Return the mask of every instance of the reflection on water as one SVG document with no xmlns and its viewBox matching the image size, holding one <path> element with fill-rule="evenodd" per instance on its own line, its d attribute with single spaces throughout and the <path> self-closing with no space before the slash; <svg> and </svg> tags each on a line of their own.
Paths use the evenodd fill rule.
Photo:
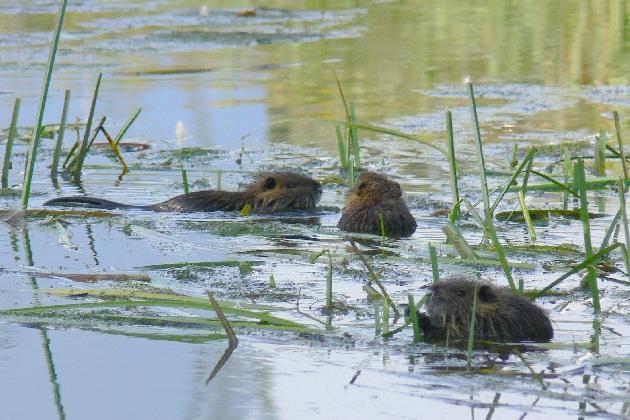
<svg viewBox="0 0 630 420">
<path fill-rule="evenodd" d="M 143 109 L 129 136 L 146 138 L 153 148 L 125 154 L 132 171 L 120 179 L 118 165 L 104 152 L 89 156 L 83 185 L 51 184 L 47 174 L 52 142 L 45 140 L 34 181 L 34 206 L 53 196 L 86 193 L 132 204 L 153 203 L 182 192 L 179 171 L 172 168 L 175 124 L 182 120 L 189 136 L 186 146 L 203 146 L 184 161 L 194 187 L 217 188 L 220 169 L 222 188 L 236 190 L 260 168 L 299 168 L 322 180 L 338 176 L 334 128 L 323 120 L 342 119 L 343 111 L 332 71 L 337 73 L 360 118 L 444 142 L 444 111 L 452 110 L 464 191 L 478 189 L 467 100 L 461 81 L 468 74 L 475 82 L 489 168 L 505 171 L 512 148 L 579 140 L 602 129 L 612 132 L 611 109 L 620 110 L 624 132 L 628 130 L 630 57 L 627 53 L 629 1 L 492 1 L 465 5 L 455 1 L 260 1 L 256 17 L 237 17 L 235 11 L 252 5 L 227 1 L 99 1 L 71 2 L 46 115 L 47 122 L 58 121 L 65 88 L 74 90 L 69 117 L 86 116 L 97 71 L 105 73 L 97 110 L 113 133 L 139 106 Z M 0 324 L 0 418 L 249 418 L 344 417 L 451 418 L 479 417 L 512 418 L 527 413 L 527 418 L 627 414 L 628 373 L 620 372 L 623 361 L 598 365 L 595 353 L 609 356 L 629 354 L 628 293 L 624 286 L 605 281 L 602 304 L 607 314 L 597 335 L 587 296 L 550 298 L 543 301 L 556 325 L 558 348 L 524 355 L 529 367 L 516 357 L 501 362 L 489 353 L 476 353 L 477 374 L 461 374 L 466 360 L 460 352 L 427 345 L 412 345 L 409 330 L 387 341 L 374 338 L 374 310 L 363 293 L 364 268 L 349 254 L 335 227 L 346 188 L 327 183 L 321 202 L 324 210 L 312 218 L 238 217 L 230 214 L 178 215 L 131 211 L 104 218 L 25 219 L 14 227 L 0 222 L 0 265 L 14 270 L 0 270 L 0 308 L 69 302 L 43 293 L 50 288 L 86 288 L 64 277 L 36 279 L 23 273 L 26 266 L 53 272 L 134 272 L 152 264 L 234 261 L 252 263 L 247 271 L 233 264 L 198 271 L 145 269 L 155 286 L 192 296 L 204 296 L 207 289 L 228 300 L 274 304 L 280 314 L 322 329 L 313 317 L 338 329 L 319 335 L 240 331 L 240 344 L 211 382 L 205 382 L 225 352 L 225 341 L 190 344 L 115 335 L 63 326 Z M 427 241 L 442 243 L 442 221 L 429 214 L 449 204 L 448 166 L 441 156 L 417 144 L 361 132 L 362 159 L 369 168 L 389 173 L 402 183 L 420 228 L 410 240 L 386 242 L 391 259 L 372 258 L 389 292 L 399 303 L 431 281 L 430 269 L 413 258 L 426 255 Z M 6 127 L 15 95 L 23 99 L 20 126 L 31 125 L 58 1 L 0 2 L 0 118 Z M 542 288 L 582 256 L 516 253 L 508 256 L 537 269 L 515 271 L 528 287 Z M 350 310 L 326 318 L 322 310 L 327 262 L 308 263 L 308 255 L 328 247 L 334 253 L 334 296 Z M 540 244 L 580 243 L 583 229 L 577 221 L 555 219 L 536 227 Z M 592 222 L 593 242 L 600 243 L 618 205 L 615 195 L 599 194 L 591 210 L 609 214 Z M 497 224 L 502 239 L 521 245 L 528 237 L 523 225 Z M 26 146 L 18 142 L 10 185 L 20 185 Z M 527 196 L 530 205 L 562 206 L 562 195 Z M 440 274 L 480 274 L 480 268 L 442 265 Z M 17 207 L 17 197 L 0 195 L 2 208 Z M 137 327 L 142 332 L 169 334 L 165 327 Z M 483 274 L 501 280 L 499 267 L 487 267 Z M 545 370 L 543 385 L 530 373 Z M 103 282 L 89 287 L 112 288 L 121 286 Z M 471 241 L 482 238 L 464 226 Z M 507 202 L 500 210 L 511 210 L 515 202 Z M 270 273 L 278 286 L 269 288 Z M 440 256 L 453 251 L 443 245 Z M 564 286 L 576 287 L 577 277 Z"/>
</svg>

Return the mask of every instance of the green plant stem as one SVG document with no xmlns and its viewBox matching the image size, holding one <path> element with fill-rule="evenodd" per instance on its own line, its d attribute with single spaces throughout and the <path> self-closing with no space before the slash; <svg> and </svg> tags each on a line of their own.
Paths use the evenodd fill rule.
<svg viewBox="0 0 630 420">
<path fill-rule="evenodd" d="M 532 241 L 536 241 L 536 232 L 525 201 L 525 197 L 523 191 L 519 191 L 518 194 L 519 203 L 521 207 L 524 219 L 526 223 L 530 237 Z"/>
<path fill-rule="evenodd" d="M 137 118 L 143 109 L 139 108 L 138 108 L 126 122 L 121 128 L 117 134 L 114 139 L 116 145 L 118 145 L 130 127 Z"/>
<path fill-rule="evenodd" d="M 55 59 L 66 10 L 67 0 L 62 0 L 58 15 L 56 27 L 52 42 L 40 97 L 36 119 L 33 130 L 30 147 L 26 164 L 23 189 L 22 193 L 21 202 L 22 209 L 26 209 L 28 206 L 33 173 L 41 134 L 40 128 L 42 124 L 52 73 L 54 67 Z"/>
<path fill-rule="evenodd" d="M 333 264 L 331 252 L 327 250 L 328 262 L 327 272 L 326 279 L 326 308 L 332 308 L 333 303 L 332 298 L 333 271 Z"/>
<path fill-rule="evenodd" d="M 478 159 L 479 159 L 479 170 L 481 185 L 484 207 L 485 210 L 490 210 L 490 204 L 485 169 L 485 162 L 479 124 L 476 107 L 476 101 L 475 101 L 473 85 L 470 81 L 467 85 L 470 107 L 471 116 L 473 123 L 473 129 L 476 142 Z"/>
<path fill-rule="evenodd" d="M 12 151 L 14 142 L 17 132 L 17 124 L 21 102 L 21 98 L 15 98 L 11 121 L 9 129 L 4 158 L 1 180 L 2 189 L 8 188 L 8 178 L 9 170 L 12 166 Z"/>
<path fill-rule="evenodd" d="M 475 326 L 477 306 L 477 297 L 479 289 L 479 285 L 475 285 L 473 293 L 473 301 L 472 305 L 471 316 L 469 324 L 469 333 L 467 347 L 467 371 L 470 371 L 472 364 L 472 354 L 474 343 L 475 330 Z"/>
<path fill-rule="evenodd" d="M 478 256 L 466 241 L 465 239 L 456 225 L 449 221 L 442 229 L 446 236 L 448 240 L 455 248 L 462 258 L 467 259 L 477 259 Z"/>
<path fill-rule="evenodd" d="M 408 300 L 409 316 L 413 328 L 414 338 L 414 342 L 418 342 L 422 340 L 422 334 L 420 329 L 416 310 L 417 311 L 413 295 L 408 294 Z"/>
<path fill-rule="evenodd" d="M 189 185 L 187 177 L 187 171 L 182 167 L 181 166 L 180 169 L 182 178 L 182 182 L 184 193 L 188 194 L 189 192 Z"/>
<path fill-rule="evenodd" d="M 430 242 L 429 245 L 429 250 L 431 261 L 433 280 L 433 284 L 438 284 L 439 282 L 439 271 L 437 253 L 435 248 Z"/>
<path fill-rule="evenodd" d="M 82 167 L 89 148 L 90 138 L 92 123 L 102 77 L 102 73 L 99 73 L 93 95 L 90 110 L 86 124 L 83 140 L 75 163 L 73 169 L 73 175 L 76 182 L 80 181 Z"/>
<path fill-rule="evenodd" d="M 630 229 L 629 225 L 627 212 L 626 208 L 625 191 L 624 181 L 620 178 L 618 187 L 619 193 L 620 204 L 620 208 L 624 230 L 625 241 L 626 245 L 626 251 L 624 254 L 625 258 L 626 270 L 627 276 L 630 277 L 630 246 L 629 248 L 630 240 Z"/>
<path fill-rule="evenodd" d="M 621 131 L 619 115 L 617 111 L 613 111 L 613 115 L 615 124 L 616 133 L 618 144 L 620 157 L 621 157 L 623 171 L 625 180 L 628 180 L 628 171 L 627 164 L 623 147 L 623 141 Z"/>
<path fill-rule="evenodd" d="M 450 220 L 454 222 L 460 218 L 460 210 L 457 204 L 460 201 L 459 196 L 457 172 L 457 165 L 455 151 L 453 130 L 452 121 L 452 115 L 450 111 L 446 111 L 447 142 L 447 148 L 450 173 L 450 182 L 452 201 L 454 205 Z"/>
<path fill-rule="evenodd" d="M 341 131 L 340 125 L 336 125 L 335 128 L 338 146 L 339 153 L 340 163 L 341 168 L 345 169 L 348 165 L 347 154 L 346 149 Z"/>
<path fill-rule="evenodd" d="M 68 112 L 71 95 L 71 91 L 69 89 L 65 90 L 64 101 L 59 130 L 57 134 L 57 139 L 54 151 L 53 158 L 51 166 L 51 177 L 56 177 L 58 171 L 58 167 L 65 133 Z"/>
<path fill-rule="evenodd" d="M 605 159 L 606 161 L 606 140 L 607 142 L 606 134 L 604 130 L 600 130 L 599 134 L 596 138 L 594 148 L 595 146 L 594 154 L 595 160 L 594 158 L 595 174 L 598 176 L 605 176 L 606 174 Z"/>
</svg>

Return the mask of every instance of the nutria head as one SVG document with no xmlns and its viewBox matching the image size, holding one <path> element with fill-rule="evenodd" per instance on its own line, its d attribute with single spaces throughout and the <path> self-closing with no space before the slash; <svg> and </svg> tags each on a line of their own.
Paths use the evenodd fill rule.
<svg viewBox="0 0 630 420">
<path fill-rule="evenodd" d="M 553 337 L 553 329 L 545 311 L 524 297 L 515 295 L 507 288 L 499 287 L 483 282 L 477 282 L 462 278 L 444 279 L 437 284 L 430 287 L 431 291 L 427 304 L 427 316 L 429 324 L 422 327 L 424 330 L 435 335 L 446 335 L 446 329 L 452 339 L 466 339 L 468 336 L 474 297 L 477 296 L 477 304 L 475 322 L 475 330 L 476 338 L 503 341 L 521 341 L 525 340 L 548 341 Z"/>
<path fill-rule="evenodd" d="M 342 210 L 342 216 L 336 227 L 346 231 L 382 235 L 381 220 L 387 236 L 396 238 L 411 236 L 416 228 L 416 223 L 403 198 L 399 183 L 389 180 L 386 176 L 370 172 L 364 172 L 358 178 L 355 185 L 348 194 L 346 204 Z"/>
<path fill-rule="evenodd" d="M 271 172 L 262 175 L 257 181 L 247 187 L 243 194 L 250 196 L 253 203 L 252 210 L 258 212 L 275 212 L 314 209 L 321 196 L 322 188 L 318 182 L 307 176 L 293 172 Z"/>
</svg>

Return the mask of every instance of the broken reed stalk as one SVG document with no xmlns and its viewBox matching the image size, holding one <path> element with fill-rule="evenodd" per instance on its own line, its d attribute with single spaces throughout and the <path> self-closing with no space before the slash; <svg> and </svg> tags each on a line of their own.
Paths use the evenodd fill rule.
<svg viewBox="0 0 630 420">
<path fill-rule="evenodd" d="M 29 151 L 26 163 L 23 188 L 21 200 L 21 205 L 22 209 L 26 209 L 28 205 L 32 180 L 39 143 L 41 136 L 41 129 L 50 83 L 61 32 L 65 15 L 67 0 L 62 0 L 58 14 L 56 27 L 52 42 L 42 88 L 35 122 L 33 128 Z"/>
<path fill-rule="evenodd" d="M 116 145 L 118 145 L 130 127 L 137 118 L 143 109 L 139 108 L 138 108 L 126 122 L 121 128 L 117 134 L 114 139 Z"/>
<path fill-rule="evenodd" d="M 11 121 L 9 129 L 4 158 L 1 180 L 2 189 L 8 189 L 8 178 L 9 170 L 12 166 L 12 151 L 14 142 L 17 132 L 17 124 L 21 102 L 21 98 L 15 98 Z"/>
<path fill-rule="evenodd" d="M 472 307 L 471 316 L 469 324 L 469 333 L 467 347 L 467 359 L 466 370 L 470 371 L 472 363 L 472 354 L 474 342 L 475 328 L 476 315 L 477 307 L 477 297 L 479 289 L 479 285 L 475 285 L 473 296 L 473 300 Z"/>
<path fill-rule="evenodd" d="M 221 324 L 225 331 L 228 338 L 230 347 L 236 347 L 238 344 L 238 340 L 232 328 L 223 311 L 211 292 L 207 290 L 207 294 L 211 304 Z"/>
<path fill-rule="evenodd" d="M 450 182 L 453 207 L 450 217 L 451 222 L 454 222 L 460 218 L 460 209 L 457 203 L 460 201 L 459 196 L 457 173 L 457 167 L 454 143 L 454 139 L 452 121 L 452 115 L 450 111 L 446 111 L 447 142 L 447 148 L 450 173 Z"/>
<path fill-rule="evenodd" d="M 606 158 L 606 140 L 607 142 L 606 134 L 604 130 L 600 130 L 600 134 L 595 137 L 594 152 L 594 160 L 595 174 L 598 176 L 605 176 L 606 174 L 605 162 Z"/>
<path fill-rule="evenodd" d="M 530 148 L 526 156 L 512 175 L 499 194 L 500 195 L 496 198 L 491 207 L 491 213 L 493 214 L 500 203 L 508 191 L 510 190 L 511 186 L 527 165 L 529 167 L 530 162 L 532 162 L 534 157 L 538 150 L 534 148 Z"/>
<path fill-rule="evenodd" d="M 71 91 L 66 88 L 64 96 L 64 101 L 60 124 L 59 129 L 57 135 L 57 140 L 55 146 L 51 167 L 51 171 L 50 173 L 52 178 L 55 178 L 57 175 L 59 163 L 65 132 L 70 99 L 71 97 Z"/>
<path fill-rule="evenodd" d="M 624 254 L 625 258 L 626 270 L 627 276 L 630 277 L 630 230 L 627 213 L 626 207 L 625 192 L 625 187 L 624 183 L 621 178 L 618 185 L 620 204 L 620 208 L 624 230 L 626 249 Z"/>
<path fill-rule="evenodd" d="M 420 328 L 416 310 L 416 306 L 414 302 L 414 298 L 412 294 L 408 294 L 408 300 L 409 316 L 413 328 L 414 338 L 414 342 L 422 341 L 422 334 Z"/>
<path fill-rule="evenodd" d="M 394 302 L 383 285 L 378 278 L 378 276 L 373 270 L 371 266 L 362 253 L 358 248 L 353 240 L 349 238 L 347 238 L 350 244 L 354 251 L 359 257 L 365 267 L 368 271 L 370 279 L 368 283 L 373 282 L 378 286 L 381 292 L 394 312 L 396 318 L 400 318 L 400 311 L 397 304 Z"/>
<path fill-rule="evenodd" d="M 525 197 L 522 190 L 518 192 L 518 196 L 519 202 L 523 215 L 525 221 L 527 226 L 531 241 L 534 242 L 536 241 L 536 232 L 528 209 L 525 201 Z"/>
<path fill-rule="evenodd" d="M 442 229 L 446 236 L 449 243 L 453 245 L 462 258 L 467 259 L 478 259 L 478 256 L 466 241 L 460 231 L 454 223 L 447 221 L 447 223 Z"/>
<path fill-rule="evenodd" d="M 111 137 L 109 133 L 101 123 L 99 128 L 106 138 L 113 152 L 117 159 L 121 164 L 123 168 L 123 173 L 126 173 L 128 171 L 128 167 L 121 153 L 117 142 Z"/>
<path fill-rule="evenodd" d="M 92 123 L 102 77 L 102 73 L 99 73 L 93 95 L 90 110 L 86 124 L 83 140 L 80 146 L 76 161 L 72 169 L 75 182 L 79 181 L 81 177 L 81 172 L 83 164 L 89 148 L 90 138 Z"/>
<path fill-rule="evenodd" d="M 587 191 L 586 187 L 584 167 L 584 161 L 580 159 L 575 163 L 574 174 L 577 180 L 577 184 L 580 198 L 580 212 L 583 228 L 585 255 L 587 259 L 592 257 L 593 253 L 590 230 L 590 221 L 588 209 Z M 596 315 L 600 315 L 600 306 L 596 272 L 594 267 L 590 266 L 587 269 L 587 275 L 586 279 L 590 289 L 593 301 L 593 308 Z"/>
<path fill-rule="evenodd" d="M 431 262 L 433 279 L 433 284 L 438 284 L 439 282 L 439 271 L 437 253 L 435 248 L 430 242 L 429 245 L 429 250 Z"/>
<path fill-rule="evenodd" d="M 627 164 L 623 147 L 623 141 L 621 132 L 619 115 L 617 111 L 613 111 L 613 114 L 616 132 L 617 140 L 618 142 L 619 152 L 621 159 L 624 176 L 624 179 L 628 180 L 628 171 Z"/>
</svg>

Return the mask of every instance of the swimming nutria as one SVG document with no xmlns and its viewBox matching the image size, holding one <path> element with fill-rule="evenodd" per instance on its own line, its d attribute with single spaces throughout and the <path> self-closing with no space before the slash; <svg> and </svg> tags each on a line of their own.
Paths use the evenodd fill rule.
<svg viewBox="0 0 630 420">
<path fill-rule="evenodd" d="M 342 216 L 337 225 L 341 230 L 353 232 L 381 235 L 381 216 L 386 236 L 397 238 L 410 236 L 415 232 L 416 223 L 403 198 L 399 183 L 389 180 L 386 176 L 370 172 L 363 172 L 358 178 L 355 185 L 348 194 L 345 205 L 342 211 Z"/>
<path fill-rule="evenodd" d="M 475 338 L 496 341 L 506 341 L 510 342 L 525 341 L 545 342 L 553 338 L 553 328 L 545 311 L 529 300 L 521 296 L 514 295 L 510 289 L 502 287 L 496 287 L 483 282 L 477 282 L 461 278 L 452 278 L 441 281 L 436 285 L 431 286 L 431 292 L 427 305 L 427 314 L 418 313 L 420 326 L 428 339 L 445 339 L 448 331 L 450 339 L 459 340 L 468 338 L 474 293 L 477 292 L 477 303 L 475 323 Z"/>
<path fill-rule="evenodd" d="M 151 205 L 141 206 L 129 205 L 93 197 L 61 197 L 47 201 L 43 205 L 79 206 L 94 207 L 104 209 L 131 208 L 159 211 L 193 212 L 198 211 L 239 211 L 249 204 L 252 211 L 262 213 L 314 209 L 321 195 L 321 184 L 307 176 L 291 172 L 273 172 L 265 174 L 241 192 L 233 192 L 209 190 L 199 191 L 180 195 L 166 201 Z"/>
</svg>

